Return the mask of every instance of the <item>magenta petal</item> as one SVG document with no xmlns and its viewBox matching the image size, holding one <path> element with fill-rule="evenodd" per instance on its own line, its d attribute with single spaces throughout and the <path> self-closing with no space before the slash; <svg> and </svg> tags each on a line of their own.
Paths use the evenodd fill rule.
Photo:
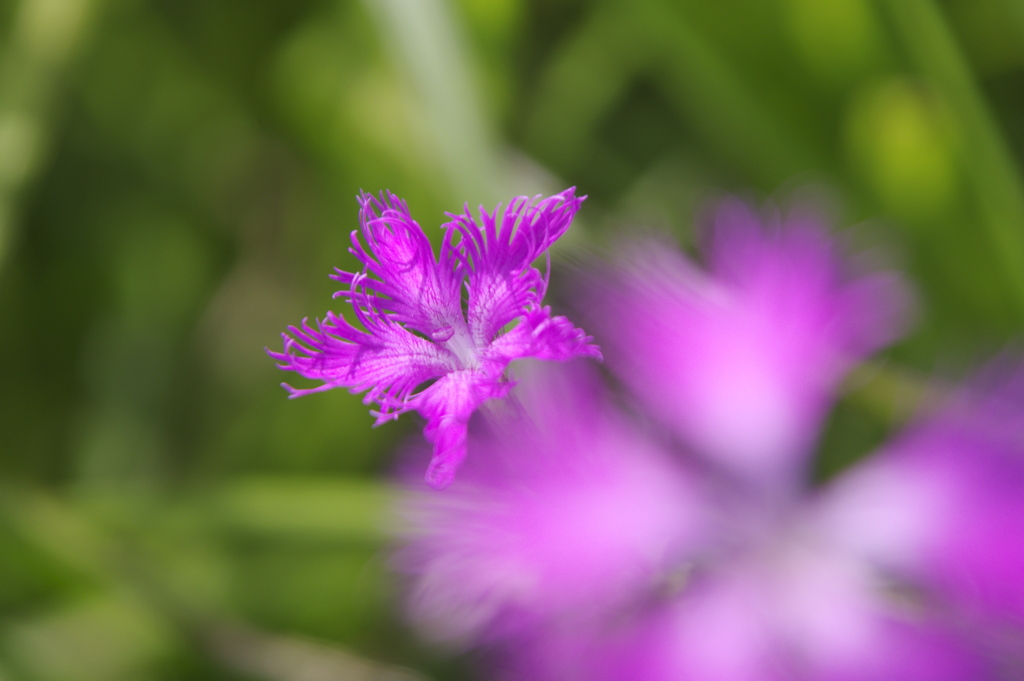
<svg viewBox="0 0 1024 681">
<path fill-rule="evenodd" d="M 538 196 L 531 201 L 524 196 L 513 199 L 504 213 L 498 239 L 508 239 L 509 245 L 506 255 L 509 259 L 508 265 L 515 267 L 514 263 L 518 258 L 522 265 L 528 264 L 537 258 L 565 233 L 586 197 L 575 197 L 575 186 L 557 194 L 542 199 Z"/>
<path fill-rule="evenodd" d="M 963 622 L 963 636 L 984 645 L 990 658 L 1018 660 L 1024 639 L 1024 511 L 1024 367 L 1007 367 L 1004 361 L 988 378 L 951 397 L 942 407 L 924 416 L 886 449 L 841 476 L 822 498 L 824 530 L 849 550 L 913 587 L 918 598 L 947 614 L 947 620 Z M 920 679 L 945 678 L 941 655 L 935 654 L 934 675 L 907 676 Z M 1004 678 L 980 674 L 971 678 Z"/>
<path fill-rule="evenodd" d="M 550 307 L 544 307 L 527 312 L 516 327 L 495 339 L 486 349 L 483 356 L 486 361 L 495 361 L 504 364 L 517 359 L 534 358 L 542 360 L 563 362 L 582 357 L 601 359 L 600 349 L 592 343 L 593 339 L 563 316 L 552 316 Z"/>
<path fill-rule="evenodd" d="M 331 312 L 315 329 L 304 321 L 302 327 L 289 327 L 289 334 L 284 334 L 283 352 L 267 352 L 278 361 L 281 368 L 294 371 L 306 378 L 323 381 L 323 387 L 302 390 L 288 388 L 294 396 L 336 387 L 344 387 L 356 392 L 368 391 L 364 401 L 379 404 L 381 408 L 380 420 L 387 420 L 393 410 L 403 411 L 415 388 L 426 381 L 443 375 L 451 370 L 452 357 L 441 348 L 407 331 L 384 317 L 362 317 L 369 331 L 361 331 Z"/>
<path fill-rule="evenodd" d="M 832 239 L 820 224 L 797 218 L 778 226 L 766 226 L 740 202 L 725 203 L 714 225 L 710 270 L 706 273 L 662 243 L 640 247 L 614 280 L 594 283 L 591 301 L 592 319 L 611 366 L 656 414 L 704 454 L 747 476 L 769 480 L 797 477 L 797 467 L 806 460 L 839 381 L 854 361 L 896 336 L 907 297 L 896 276 L 853 276 L 848 274 Z"/>
<path fill-rule="evenodd" d="M 926 516 L 911 525 L 917 530 L 902 541 L 912 540 L 915 552 L 899 554 L 900 564 L 965 609 L 1024 626 L 1024 430 L 1024 368 L 1009 369 L 1001 365 L 1003 378 L 986 386 L 985 381 L 958 396 L 931 417 L 918 424 L 873 463 L 876 480 L 887 481 L 891 496 L 912 494 L 928 501 L 917 504 L 917 513 Z"/>
<path fill-rule="evenodd" d="M 467 208 L 463 214 L 449 216 L 453 219 L 447 226 L 450 234 L 457 231 L 463 236 L 458 248 L 467 274 L 469 294 L 468 320 L 473 338 L 480 346 L 489 343 L 502 328 L 519 316 L 530 306 L 539 306 L 547 284 L 531 263 L 566 231 L 585 197 L 575 197 L 574 187 L 555 195 L 541 200 L 516 197 L 504 209 L 500 206 L 489 214 L 481 208 L 479 220 L 475 219 Z"/>
<path fill-rule="evenodd" d="M 428 423 L 424 431 L 425 438 L 434 445 L 434 452 L 425 475 L 426 482 L 435 489 L 445 489 L 452 483 L 456 472 L 466 456 L 468 423 L 449 414 Z"/>
<path fill-rule="evenodd" d="M 392 314 L 394 320 L 425 334 L 430 338 L 443 340 L 451 336 L 455 325 L 464 324 L 460 300 L 461 277 L 456 272 L 457 263 L 448 237 L 442 246 L 440 261 L 435 261 L 430 242 L 419 225 L 412 218 L 404 201 L 389 192 L 382 192 L 379 197 L 364 193 L 359 196 L 361 230 L 352 234 L 352 252 L 365 266 L 368 276 L 360 278 L 339 270 L 332 276 L 335 280 L 352 285 L 358 284 L 374 293 L 374 303 L 377 308 Z M 365 248 L 359 238 L 360 232 L 366 243 Z M 340 292 L 340 296 L 349 297 L 349 292 Z"/>
<path fill-rule="evenodd" d="M 426 476 L 427 483 L 438 490 L 450 485 L 458 468 L 465 458 L 468 422 L 474 412 L 486 400 L 505 396 L 512 384 L 503 381 L 500 374 L 491 374 L 477 370 L 464 370 L 450 373 L 422 392 L 416 400 L 415 407 L 428 421 L 423 433 L 426 439 L 434 445 L 433 454 Z"/>
</svg>

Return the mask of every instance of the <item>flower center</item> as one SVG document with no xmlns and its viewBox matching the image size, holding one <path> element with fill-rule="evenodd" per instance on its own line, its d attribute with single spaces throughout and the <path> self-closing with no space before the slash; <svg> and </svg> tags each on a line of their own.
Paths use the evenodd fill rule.
<svg viewBox="0 0 1024 681">
<path fill-rule="evenodd" d="M 441 345 L 454 355 L 462 369 L 473 369 L 479 366 L 479 353 L 476 344 L 472 338 L 467 325 L 463 323 L 454 326 L 450 335 Z"/>
</svg>

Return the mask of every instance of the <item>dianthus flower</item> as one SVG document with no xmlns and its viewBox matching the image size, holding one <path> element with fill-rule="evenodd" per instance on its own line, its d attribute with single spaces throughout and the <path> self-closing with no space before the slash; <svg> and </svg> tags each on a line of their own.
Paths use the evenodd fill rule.
<svg viewBox="0 0 1024 681">
<path fill-rule="evenodd" d="M 292 397 L 338 387 L 366 393 L 364 403 L 378 405 L 373 414 L 378 425 L 414 409 L 426 419 L 424 435 L 435 447 L 425 479 L 437 489 L 449 485 L 466 454 L 466 426 L 472 414 L 487 400 L 504 397 L 514 384 L 505 371 L 512 360 L 523 358 L 563 361 L 576 357 L 601 357 L 591 339 L 564 317 L 552 315 L 550 308 L 542 305 L 548 278 L 532 265 L 568 228 L 584 197 L 576 197 L 572 188 L 545 199 L 518 197 L 488 214 L 481 206 L 477 220 L 466 207 L 462 214 L 451 214 L 437 259 L 426 234 L 411 216 L 405 202 L 389 192 L 359 195 L 361 229 L 353 232 L 351 252 L 364 266 L 355 274 L 339 270 L 330 277 L 349 286 L 334 295 L 347 300 L 361 329 L 332 311 L 321 321 L 289 327 L 282 352 L 269 352 L 282 368 L 324 383 L 316 388 L 296 389 L 285 384 Z"/>
<path fill-rule="evenodd" d="M 585 380 L 559 390 L 549 377 L 519 397 L 529 419 L 473 435 L 480 455 L 443 498 L 413 495 L 405 502 L 413 530 L 396 560 L 409 579 L 412 617 L 438 637 L 486 648 L 499 678 L 583 681 L 966 681 L 1020 678 L 1024 636 L 1024 370 L 1002 371 L 1003 379 L 970 386 L 919 419 L 877 452 L 817 489 L 809 485 L 808 460 L 843 375 L 875 349 L 896 338 L 905 325 L 907 293 L 896 275 L 856 273 L 820 223 L 805 215 L 763 220 L 740 203 L 730 202 L 717 215 L 707 269 L 663 248 L 646 247 L 590 284 L 590 320 L 608 351 L 609 368 L 632 393 L 632 418 Z"/>
</svg>

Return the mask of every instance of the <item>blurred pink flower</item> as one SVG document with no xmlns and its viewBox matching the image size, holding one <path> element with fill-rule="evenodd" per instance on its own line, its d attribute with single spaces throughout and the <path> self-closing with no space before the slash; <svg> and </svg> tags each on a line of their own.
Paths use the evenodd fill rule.
<svg viewBox="0 0 1024 681">
<path fill-rule="evenodd" d="M 1024 656 L 1024 370 L 967 389 L 874 455 L 820 489 L 809 488 L 805 467 L 842 376 L 859 360 L 897 336 L 904 324 L 908 296 L 896 275 L 853 274 L 823 227 L 806 216 L 764 224 L 746 207 L 731 201 L 717 214 L 707 272 L 677 254 L 651 245 L 638 249 L 622 268 L 603 273 L 587 292 L 591 320 L 607 350 L 610 368 L 646 413 L 631 419 L 579 366 L 525 380 L 506 419 L 493 419 L 472 441 L 477 454 L 445 495 L 410 494 L 405 505 L 410 531 L 396 562 L 409 576 L 411 616 L 434 638 L 487 648 L 497 677 L 537 680 L 720 681 L 956 681 L 1021 678 Z"/>
</svg>

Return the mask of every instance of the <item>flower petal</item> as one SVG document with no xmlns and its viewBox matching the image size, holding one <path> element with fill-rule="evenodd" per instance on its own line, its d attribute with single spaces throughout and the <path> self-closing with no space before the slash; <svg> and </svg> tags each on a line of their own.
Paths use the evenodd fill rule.
<svg viewBox="0 0 1024 681">
<path fill-rule="evenodd" d="M 897 336 L 908 299 L 897 277 L 889 275 L 849 276 L 835 247 L 821 223 L 795 217 L 776 227 L 766 226 L 740 202 L 729 202 L 722 207 L 714 226 L 710 272 L 704 272 L 663 244 L 650 243 L 638 249 L 612 282 L 594 280 L 591 302 L 592 320 L 613 369 L 645 400 L 651 410 L 706 455 L 748 477 L 771 481 L 797 479 L 841 377 L 858 358 Z"/>
<path fill-rule="evenodd" d="M 503 369 L 510 362 L 517 359 L 532 358 L 543 360 L 564 362 L 579 357 L 587 357 L 598 359 L 602 357 L 599 348 L 592 343 L 593 338 L 575 326 L 565 316 L 552 316 L 550 306 L 529 310 L 514 329 L 497 337 L 482 353 L 485 361 L 495 362 Z"/>
<path fill-rule="evenodd" d="M 393 319 L 438 341 L 447 340 L 457 325 L 464 324 L 460 300 L 461 278 L 456 271 L 458 262 L 452 250 L 450 235 L 446 235 L 439 261 L 435 261 L 430 242 L 419 225 L 412 219 L 405 202 L 389 192 L 382 192 L 379 197 L 364 193 L 359 196 L 361 230 L 352 234 L 352 253 L 364 264 L 366 276 L 362 277 L 339 270 L 331 276 L 337 281 L 355 286 L 356 278 L 364 288 L 373 291 L 375 308 L 388 312 Z M 335 295 L 351 299 L 351 292 L 342 291 Z M 360 232 L 366 243 L 365 248 L 359 237 Z"/>
<path fill-rule="evenodd" d="M 875 559 L 914 576 L 973 615 L 1024 625 L 1024 462 L 1024 366 L 1015 368 L 1000 367 L 1003 377 L 995 387 L 984 380 L 914 426 L 884 452 L 850 473 L 850 481 L 839 485 L 846 498 L 859 498 L 859 503 L 840 504 L 838 533 L 862 550 L 870 551 Z"/>
<path fill-rule="evenodd" d="M 414 396 L 413 391 L 425 381 L 442 376 L 452 370 L 453 359 L 440 347 L 407 331 L 383 315 L 360 312 L 357 307 L 357 312 L 367 331 L 360 330 L 332 312 L 314 328 L 304 320 L 301 327 L 289 326 L 289 333 L 283 334 L 284 343 L 283 352 L 267 351 L 270 356 L 278 360 L 280 368 L 294 371 L 306 378 L 323 381 L 324 385 L 310 389 L 296 389 L 284 384 L 293 397 L 337 387 L 349 388 L 353 393 L 368 391 L 363 403 L 377 403 L 380 407 L 378 423 L 386 421 L 411 408 L 408 403 Z"/>
<path fill-rule="evenodd" d="M 530 264 L 566 231 L 585 197 L 576 197 L 573 187 L 560 193 L 538 201 L 539 197 L 530 200 L 524 196 L 513 199 L 505 209 L 499 206 L 490 214 L 480 208 L 480 221 L 475 220 L 467 207 L 462 215 L 449 214 L 452 219 L 446 226 L 450 235 L 458 231 L 462 238 L 457 248 L 468 278 L 469 299 L 468 308 L 468 321 L 474 341 L 481 346 L 488 344 L 501 329 L 531 306 L 538 306 L 545 292 L 546 282 L 540 272 Z"/>
<path fill-rule="evenodd" d="M 420 394 L 414 406 L 427 421 L 424 433 L 425 438 L 434 445 L 433 455 L 426 474 L 426 482 L 436 489 L 443 489 L 449 486 L 466 455 L 468 422 L 472 415 L 481 404 L 489 399 L 504 397 L 513 384 L 502 381 L 500 375 L 489 374 L 478 370 L 460 370 L 448 374 Z"/>
</svg>

